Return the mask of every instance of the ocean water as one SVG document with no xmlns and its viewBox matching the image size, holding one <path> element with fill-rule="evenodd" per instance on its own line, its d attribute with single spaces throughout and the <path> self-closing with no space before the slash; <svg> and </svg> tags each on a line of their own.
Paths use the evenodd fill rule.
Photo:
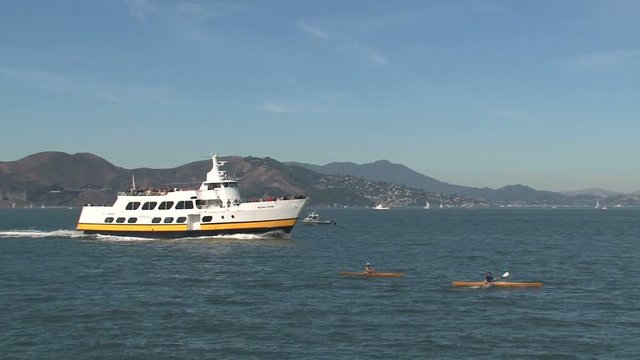
<svg viewBox="0 0 640 360">
<path fill-rule="evenodd" d="M 73 230 L 79 209 L 5 209 L 0 211 L 0 359 L 333 359 L 638 359 L 640 354 L 640 209 L 579 210 L 563 209 L 394 209 L 386 211 L 363 209 L 317 209 L 323 218 L 336 218 L 337 226 L 305 226 L 299 223 L 288 237 L 245 236 L 172 240 L 138 240 L 131 238 L 85 236 Z M 543 281 L 540 289 L 452 289 L 451 280 L 480 280 L 486 270 L 498 275 L 509 270 L 512 281 Z M 380 271 L 405 271 L 405 278 L 343 278 L 338 271 L 359 271 L 367 261 Z"/>
</svg>

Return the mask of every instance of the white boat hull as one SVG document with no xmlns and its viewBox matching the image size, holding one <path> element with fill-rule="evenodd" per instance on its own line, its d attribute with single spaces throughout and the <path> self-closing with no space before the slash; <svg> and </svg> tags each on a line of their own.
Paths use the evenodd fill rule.
<svg viewBox="0 0 640 360">
<path fill-rule="evenodd" d="M 88 234 L 97 234 L 159 238 L 195 237 L 247 233 L 265 233 L 275 231 L 290 232 L 296 224 L 300 212 L 306 203 L 306 199 L 294 199 L 247 203 L 243 203 L 237 206 L 209 209 L 172 210 L 170 216 L 175 218 L 186 217 L 185 223 L 152 223 L 153 218 L 159 218 L 163 219 L 169 215 L 166 211 L 161 210 L 149 211 L 114 211 L 113 207 L 93 206 L 87 206 L 83 207 L 76 230 L 81 230 Z M 105 223 L 106 218 L 117 218 L 121 215 L 127 219 L 136 218 L 136 223 Z"/>
</svg>

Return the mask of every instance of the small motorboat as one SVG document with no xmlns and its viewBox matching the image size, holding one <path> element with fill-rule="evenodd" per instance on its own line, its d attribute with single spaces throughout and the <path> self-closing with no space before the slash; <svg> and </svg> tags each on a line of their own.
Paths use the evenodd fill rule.
<svg viewBox="0 0 640 360">
<path fill-rule="evenodd" d="M 391 209 L 387 206 L 382 204 L 380 204 L 376 205 L 373 209 L 378 210 L 387 210 Z"/>
<path fill-rule="evenodd" d="M 303 223 L 309 225 L 323 225 L 321 224 L 330 225 L 336 225 L 336 220 L 334 219 L 325 220 L 321 220 L 319 215 L 316 211 L 312 211 L 304 218 L 302 220 Z"/>
</svg>

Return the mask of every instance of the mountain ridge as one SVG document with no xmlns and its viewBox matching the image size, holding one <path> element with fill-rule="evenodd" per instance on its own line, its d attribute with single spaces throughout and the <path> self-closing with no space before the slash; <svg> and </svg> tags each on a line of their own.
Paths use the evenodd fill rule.
<svg viewBox="0 0 640 360">
<path fill-rule="evenodd" d="M 397 164 L 385 159 L 374 161 L 370 163 L 359 164 L 351 162 L 333 162 L 322 165 L 313 164 L 301 162 L 287 161 L 286 164 L 293 164 L 326 174 L 346 174 L 368 178 L 375 178 L 369 174 L 372 168 L 384 166 L 393 166 L 397 169 L 410 171 L 416 179 L 426 179 L 438 186 L 429 188 L 429 190 L 440 191 L 447 193 L 474 194 L 480 194 L 486 190 L 499 190 L 515 186 L 521 186 L 538 191 L 568 195 L 572 196 L 585 195 L 589 195 L 605 197 L 640 194 L 640 190 L 635 192 L 628 193 L 598 188 L 590 188 L 577 190 L 561 191 L 538 190 L 526 185 L 516 184 L 507 185 L 498 188 L 478 187 L 451 184 L 420 173 L 402 164 Z M 414 183 L 405 179 L 400 182 L 402 182 L 409 186 L 415 186 L 425 188 L 424 184 L 418 184 L 414 178 Z M 383 181 L 390 181 L 394 179 L 377 174 L 377 179 Z M 358 168 L 367 170 L 353 170 Z"/>
<path fill-rule="evenodd" d="M 130 188 L 134 176 L 137 187 L 164 187 L 197 188 L 211 168 L 211 160 L 201 160 L 168 169 L 156 169 L 146 168 L 126 169 L 115 165 L 97 156 L 89 154 L 69 154 L 61 152 L 42 152 L 11 162 L 0 162 L 0 206 L 6 207 L 11 206 L 80 206 L 86 203 L 111 203 L 115 200 L 117 192 Z M 401 207 L 440 197 L 429 197 L 423 191 L 412 192 L 403 199 L 394 199 L 387 197 L 386 189 L 402 192 L 399 186 L 374 184 L 374 182 L 346 177 L 324 175 L 302 168 L 284 164 L 270 158 L 227 156 L 220 159 L 227 162 L 224 169 L 238 180 L 244 199 L 303 194 L 310 196 L 310 204 L 337 204 L 369 206 L 382 201 L 397 202 Z M 463 200 L 451 198 L 450 202 Z"/>
<path fill-rule="evenodd" d="M 243 194 L 246 198 L 298 194 L 306 194 L 311 197 L 310 204 L 337 204 L 367 206 L 383 202 L 401 206 L 423 206 L 426 201 L 458 206 L 488 206 L 493 203 L 536 204 L 577 202 L 590 207 L 597 197 L 587 194 L 572 196 L 555 192 L 539 191 L 522 184 L 510 185 L 497 189 L 467 187 L 446 183 L 417 172 L 404 165 L 383 160 L 361 165 L 348 162 L 334 163 L 322 166 L 302 163 L 282 162 L 269 158 L 227 156 L 222 158 L 229 163 L 225 168 L 228 173 L 238 178 Z M 139 168 L 131 169 L 120 167 L 96 155 L 87 152 L 71 154 L 55 151 L 32 154 L 16 161 L 0 162 L 0 206 L 36 204 L 80 206 L 84 203 L 108 203 L 114 201 L 117 192 L 128 189 L 134 176 L 138 187 L 196 186 L 200 184 L 211 167 L 210 160 L 196 161 L 168 169 Z M 613 198 L 623 202 L 635 202 L 640 195 L 630 194 Z"/>
<path fill-rule="evenodd" d="M 585 189 L 568 191 L 562 191 L 562 193 L 572 196 L 585 195 L 589 195 L 596 196 L 604 198 L 613 196 L 626 195 L 625 193 L 613 191 L 605 189 L 597 188 L 589 188 Z M 634 194 L 633 192 L 628 194 Z"/>
<path fill-rule="evenodd" d="M 365 164 L 358 164 L 347 162 L 335 162 L 324 165 L 318 165 L 296 162 L 285 162 L 289 164 L 293 164 L 326 174 L 341 174 L 355 176 L 373 180 L 390 182 L 420 189 L 430 192 L 436 192 L 446 194 L 464 196 L 486 201 L 515 201 L 519 200 L 531 201 L 557 200 L 567 195 L 557 192 L 536 190 L 528 186 L 518 184 L 505 186 L 497 189 L 492 189 L 487 187 L 481 188 L 450 184 L 417 172 L 401 164 L 396 164 L 386 160 L 379 160 L 374 162 Z"/>
</svg>

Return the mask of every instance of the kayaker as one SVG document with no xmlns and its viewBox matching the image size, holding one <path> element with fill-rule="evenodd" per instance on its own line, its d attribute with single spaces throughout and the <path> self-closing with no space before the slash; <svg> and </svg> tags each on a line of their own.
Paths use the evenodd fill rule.
<svg viewBox="0 0 640 360">
<path fill-rule="evenodd" d="M 363 273 L 366 274 L 371 274 L 375 272 L 375 270 L 371 265 L 370 263 L 366 263 L 364 269 Z"/>
<path fill-rule="evenodd" d="M 495 281 L 495 279 L 492 275 L 491 272 L 486 272 L 485 275 L 484 279 L 485 283 L 490 283 Z"/>
</svg>

